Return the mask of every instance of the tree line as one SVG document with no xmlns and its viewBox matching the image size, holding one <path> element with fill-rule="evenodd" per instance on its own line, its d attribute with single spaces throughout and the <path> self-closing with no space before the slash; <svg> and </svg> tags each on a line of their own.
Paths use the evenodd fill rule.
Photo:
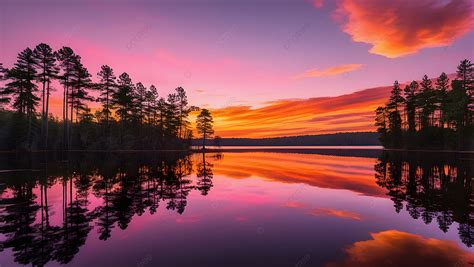
<svg viewBox="0 0 474 267">
<path fill-rule="evenodd" d="M 0 80 L 5 85 L 0 88 L 0 148 L 32 150 L 37 149 L 145 149 L 184 148 L 188 146 L 193 135 L 189 118 L 189 113 L 200 109 L 189 105 L 186 92 L 182 87 L 177 87 L 174 92 L 166 96 L 160 96 L 155 85 L 147 87 L 140 82 L 134 83 L 128 73 L 124 72 L 117 76 L 109 65 L 102 65 L 96 76 L 98 81 L 92 81 L 92 75 L 83 64 L 81 57 L 69 47 L 63 47 L 55 52 L 48 44 L 41 43 L 33 49 L 27 48 L 20 52 L 12 68 L 5 68 L 0 62 Z M 50 97 L 56 83 L 62 87 L 62 120 L 50 114 Z M 206 118 L 205 129 L 198 129 L 199 133 L 208 138 L 212 132 L 212 117 L 209 111 L 202 110 L 200 118 Z M 100 103 L 100 108 L 93 113 L 88 105 L 91 101 Z"/>
<path fill-rule="evenodd" d="M 432 148 L 467 149 L 472 148 L 474 144 L 473 140 L 474 84 L 474 64 L 466 59 L 461 61 L 457 68 L 456 79 L 450 82 L 448 76 L 443 72 L 434 82 L 425 75 L 420 82 L 414 81 L 408 84 L 402 89 L 398 81 L 395 81 L 387 104 L 376 109 L 375 124 L 380 135 L 380 140 L 385 147 L 394 148 L 416 148 L 425 147 Z"/>
</svg>

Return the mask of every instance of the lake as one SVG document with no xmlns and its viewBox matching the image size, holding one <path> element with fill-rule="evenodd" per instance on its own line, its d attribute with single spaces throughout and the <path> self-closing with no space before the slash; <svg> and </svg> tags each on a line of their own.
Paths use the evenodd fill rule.
<svg viewBox="0 0 474 267">
<path fill-rule="evenodd" d="M 103 266 L 329 266 L 471 266 L 474 261 L 474 155 L 468 154 L 406 152 L 390 152 L 379 149 L 330 148 L 253 150 L 248 148 L 201 153 L 72 153 L 65 158 L 54 155 L 31 155 L 0 154 L 0 266 L 32 265 Z"/>
</svg>

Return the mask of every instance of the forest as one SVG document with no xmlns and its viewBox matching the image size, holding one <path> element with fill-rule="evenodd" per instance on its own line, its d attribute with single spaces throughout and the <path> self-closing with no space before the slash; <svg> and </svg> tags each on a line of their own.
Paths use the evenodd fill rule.
<svg viewBox="0 0 474 267">
<path fill-rule="evenodd" d="M 41 43 L 33 49 L 27 48 L 20 52 L 12 68 L 7 68 L 0 63 L 0 150 L 19 150 L 23 151 L 44 150 L 122 150 L 133 149 L 137 150 L 182 149 L 189 147 L 193 134 L 190 126 L 189 113 L 200 109 L 188 104 L 186 92 L 182 87 L 177 87 L 174 92 L 166 96 L 160 96 L 155 85 L 147 87 L 140 82 L 136 82 L 125 72 L 117 76 L 109 65 L 102 65 L 93 82 L 93 76 L 82 63 L 81 56 L 77 54 L 69 47 L 63 47 L 55 52 L 48 44 Z M 62 118 L 56 117 L 50 112 L 51 101 L 50 96 L 55 90 L 60 90 L 62 97 Z M 212 135 L 212 116 L 207 110 L 202 110 L 200 119 L 209 122 L 197 131 L 205 137 Z M 90 108 L 89 103 L 100 102 L 100 108 Z"/>
<path fill-rule="evenodd" d="M 474 108 L 474 64 L 466 59 L 461 61 L 457 68 L 456 78 L 450 82 L 447 74 L 443 73 L 433 81 L 426 74 L 420 82 L 413 81 L 402 88 L 398 81 L 394 82 L 390 97 L 386 105 L 376 108 L 375 126 L 380 134 L 380 141 L 386 148 L 393 148 L 414 149 L 418 148 L 466 150 L 474 148 L 473 116 Z"/>
</svg>

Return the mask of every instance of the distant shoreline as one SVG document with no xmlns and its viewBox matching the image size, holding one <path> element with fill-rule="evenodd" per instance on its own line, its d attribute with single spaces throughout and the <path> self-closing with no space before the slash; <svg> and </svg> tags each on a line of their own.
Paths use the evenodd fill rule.
<svg viewBox="0 0 474 267">
<path fill-rule="evenodd" d="M 376 150 L 385 151 L 408 152 L 439 153 L 449 153 L 474 154 L 474 151 L 470 150 L 453 150 L 431 149 L 405 149 L 385 148 L 381 146 L 375 146 L 371 145 L 365 146 L 352 146 L 342 145 L 340 146 L 223 146 L 219 147 L 213 146 L 209 146 L 203 151 L 210 152 L 228 152 L 237 151 L 241 152 L 250 151 L 272 151 L 276 152 L 281 151 L 292 151 L 303 150 L 307 151 L 316 150 Z M 1 154 L 14 153 L 77 153 L 81 152 L 102 153 L 139 153 L 150 152 L 154 153 L 158 152 L 201 152 L 204 150 L 197 145 L 196 148 L 184 149 L 174 149 L 152 150 L 70 150 L 66 151 L 56 150 L 44 150 L 22 151 L 11 150 L 11 151 L 0 151 Z"/>
</svg>

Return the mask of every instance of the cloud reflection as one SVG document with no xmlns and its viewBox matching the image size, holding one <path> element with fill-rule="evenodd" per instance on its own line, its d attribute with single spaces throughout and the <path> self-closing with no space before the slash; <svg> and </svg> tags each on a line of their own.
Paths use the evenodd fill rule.
<svg viewBox="0 0 474 267">
<path fill-rule="evenodd" d="M 393 230 L 389 230 L 371 234 L 372 239 L 369 240 L 356 242 L 347 248 L 346 253 L 346 258 L 338 262 L 333 262 L 326 265 L 328 267 L 361 266 L 471 266 L 474 261 L 474 255 L 462 249 L 454 242 L 429 238 L 425 238 L 419 235 Z"/>
</svg>

